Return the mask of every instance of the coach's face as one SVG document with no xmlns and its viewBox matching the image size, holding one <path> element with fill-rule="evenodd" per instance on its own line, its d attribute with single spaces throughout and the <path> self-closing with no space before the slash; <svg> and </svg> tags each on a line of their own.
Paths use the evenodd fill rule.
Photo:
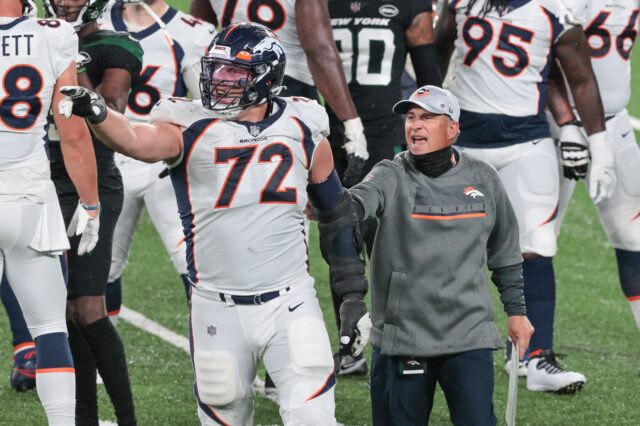
<svg viewBox="0 0 640 426">
<path fill-rule="evenodd" d="M 415 155 L 421 155 L 436 151 L 452 144 L 457 136 L 459 128 L 459 124 L 450 119 L 448 116 L 435 114 L 417 106 L 407 111 L 405 122 L 405 134 L 406 142 L 411 153 Z"/>
</svg>

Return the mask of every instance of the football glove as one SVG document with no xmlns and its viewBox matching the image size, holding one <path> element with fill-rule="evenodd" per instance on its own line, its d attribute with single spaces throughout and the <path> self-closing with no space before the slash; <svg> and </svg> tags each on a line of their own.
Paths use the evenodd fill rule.
<svg viewBox="0 0 640 426">
<path fill-rule="evenodd" d="M 95 247 L 99 238 L 99 229 L 100 225 L 99 216 L 99 205 L 98 203 L 96 218 L 92 217 L 88 212 L 82 202 L 79 202 L 78 206 L 75 211 L 67 230 L 67 236 L 71 237 L 73 236 L 82 235 L 78 247 L 78 255 L 81 256 L 92 251 Z"/>
<path fill-rule="evenodd" d="M 372 327 L 371 319 L 364 301 L 364 296 L 360 293 L 349 293 L 344 299 L 340 306 L 339 313 L 341 322 L 340 331 L 340 342 L 342 347 L 350 351 L 352 356 L 357 357 L 362 353 L 369 339 L 370 331 Z"/>
<path fill-rule="evenodd" d="M 58 104 L 59 113 L 67 118 L 76 115 L 85 118 L 89 123 L 94 125 L 102 123 L 106 119 L 107 113 L 107 107 L 104 98 L 99 94 L 79 86 L 63 86 L 60 90 L 65 96 Z"/>
<path fill-rule="evenodd" d="M 367 148 L 367 142 L 364 133 L 364 128 L 360 118 L 357 117 L 343 122 L 344 126 L 344 131 L 346 142 L 343 146 L 347 153 L 347 167 L 343 175 L 342 183 L 347 188 L 353 186 L 361 180 L 366 160 L 370 157 Z"/>
<path fill-rule="evenodd" d="M 614 161 L 614 157 L 612 151 L 612 145 L 608 140 L 606 134 L 606 130 L 589 136 L 589 148 L 591 156 L 591 169 L 589 179 L 589 194 L 593 201 L 597 204 L 609 198 L 613 193 L 617 181 L 615 172 Z"/>
<path fill-rule="evenodd" d="M 562 159 L 563 173 L 565 178 L 575 180 L 583 179 L 587 176 L 590 160 L 588 147 L 585 138 L 577 125 L 574 122 L 561 126 L 560 140 L 559 145 Z"/>
</svg>

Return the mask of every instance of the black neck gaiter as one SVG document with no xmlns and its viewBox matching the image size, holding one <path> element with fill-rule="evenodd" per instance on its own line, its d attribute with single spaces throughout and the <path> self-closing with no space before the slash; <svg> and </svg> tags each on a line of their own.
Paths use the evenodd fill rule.
<svg viewBox="0 0 640 426">
<path fill-rule="evenodd" d="M 410 157 L 412 158 L 417 169 L 424 174 L 430 177 L 435 178 L 443 174 L 455 166 L 458 160 L 453 157 L 454 151 L 451 146 L 448 146 L 439 150 L 420 155 L 415 155 L 410 152 Z"/>
</svg>

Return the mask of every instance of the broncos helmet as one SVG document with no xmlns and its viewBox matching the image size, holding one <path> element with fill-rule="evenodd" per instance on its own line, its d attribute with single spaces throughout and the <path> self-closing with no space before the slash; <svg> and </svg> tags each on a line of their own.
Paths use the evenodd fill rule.
<svg viewBox="0 0 640 426">
<path fill-rule="evenodd" d="M 101 16 L 108 4 L 109 0 L 87 0 L 81 5 L 77 6 L 69 5 L 67 0 L 64 5 L 55 6 L 55 0 L 43 0 L 43 4 L 46 17 L 51 18 L 56 18 L 64 20 L 68 22 L 78 31 L 86 25 L 97 20 Z"/>
<path fill-rule="evenodd" d="M 224 28 L 214 37 L 201 61 L 202 69 L 200 79 L 200 89 L 203 106 L 224 115 L 229 120 L 248 108 L 266 102 L 281 91 L 286 60 L 284 50 L 276 35 L 265 26 L 254 23 L 237 23 Z M 224 70 L 233 70 L 233 75 Z"/>
</svg>

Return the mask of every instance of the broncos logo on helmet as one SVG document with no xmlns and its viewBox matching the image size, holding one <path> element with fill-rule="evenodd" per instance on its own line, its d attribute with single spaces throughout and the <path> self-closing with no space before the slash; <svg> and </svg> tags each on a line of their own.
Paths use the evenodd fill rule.
<svg viewBox="0 0 640 426">
<path fill-rule="evenodd" d="M 276 35 L 265 26 L 253 23 L 239 23 L 225 27 L 214 37 L 205 55 L 201 60 L 202 68 L 200 83 L 201 98 L 204 107 L 220 113 L 231 119 L 247 108 L 267 102 L 281 91 L 286 60 L 284 50 Z"/>
<path fill-rule="evenodd" d="M 107 5 L 109 0 L 43 0 L 45 15 L 50 18 L 56 18 L 64 20 L 68 22 L 75 28 L 76 32 L 86 25 L 97 20 L 102 15 Z"/>
</svg>

